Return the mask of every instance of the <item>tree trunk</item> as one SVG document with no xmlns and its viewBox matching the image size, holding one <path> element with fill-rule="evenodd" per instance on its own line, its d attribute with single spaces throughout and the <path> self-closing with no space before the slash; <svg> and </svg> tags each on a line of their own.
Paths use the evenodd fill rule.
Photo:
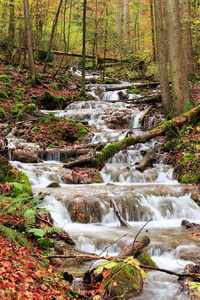
<svg viewBox="0 0 200 300">
<path fill-rule="evenodd" d="M 155 26 L 154 17 L 154 13 L 153 0 L 150 0 L 150 7 L 151 23 L 152 39 L 152 47 L 153 57 L 153 61 L 156 62 L 156 55 L 155 40 Z"/>
<path fill-rule="evenodd" d="M 188 77 L 194 71 L 193 56 L 192 40 L 191 29 L 191 24 L 190 5 L 190 1 L 188 0 L 183 0 L 182 3 L 182 10 L 183 28 L 183 41 L 185 56 L 187 71 Z"/>
<path fill-rule="evenodd" d="M 83 7 L 83 34 L 82 51 L 82 75 L 81 90 L 80 94 L 81 96 L 85 96 L 85 70 L 86 56 L 85 58 L 86 52 L 85 54 L 86 50 L 85 48 L 86 46 L 86 10 L 87 0 L 84 0 Z"/>
<path fill-rule="evenodd" d="M 57 11 L 55 18 L 53 22 L 51 34 L 49 45 L 48 51 L 47 55 L 46 60 L 43 71 L 45 74 L 47 66 L 47 65 L 49 61 L 51 52 L 52 42 L 53 44 L 53 39 L 54 35 L 58 20 L 59 15 L 61 8 L 61 7 L 63 0 L 60 0 L 60 1 Z"/>
<path fill-rule="evenodd" d="M 14 0 L 10 0 L 9 5 L 9 10 L 10 14 L 9 19 L 10 17 L 9 22 L 8 35 L 9 41 L 8 45 L 9 45 L 11 53 L 13 50 L 14 46 L 15 30 L 15 23 L 14 25 L 15 19 L 14 4 Z"/>
<path fill-rule="evenodd" d="M 27 43 L 28 51 L 29 63 L 30 71 L 32 79 L 34 79 L 36 77 L 34 61 L 33 50 L 32 44 L 31 31 L 29 15 L 29 5 L 28 0 L 24 0 L 24 9 L 25 23 L 26 29 Z"/>
<path fill-rule="evenodd" d="M 173 105 L 173 116 L 177 116 L 189 110 L 192 106 L 190 98 L 190 93 L 189 88 L 188 77 L 182 42 L 182 33 L 180 19 L 179 0 L 164 0 L 164 5 L 166 18 L 167 28 L 167 37 L 169 57 L 169 61 L 171 81 L 172 85 Z"/>
<path fill-rule="evenodd" d="M 124 35 L 126 44 L 126 48 L 129 54 L 130 48 L 130 36 L 129 19 L 129 0 L 124 0 Z"/>
<path fill-rule="evenodd" d="M 116 18 L 117 30 L 118 40 L 121 41 L 122 37 L 122 0 L 116 0 Z"/>
<path fill-rule="evenodd" d="M 163 19 L 162 14 L 163 14 L 162 9 L 162 5 L 161 0 L 154 0 L 155 26 L 156 24 L 156 35 L 157 51 L 158 59 L 159 75 L 161 88 L 162 102 L 165 115 L 169 115 L 172 105 L 172 100 L 170 90 L 169 81 L 168 79 L 167 62 L 165 44 L 164 42 L 165 40 L 163 23 Z"/>
</svg>

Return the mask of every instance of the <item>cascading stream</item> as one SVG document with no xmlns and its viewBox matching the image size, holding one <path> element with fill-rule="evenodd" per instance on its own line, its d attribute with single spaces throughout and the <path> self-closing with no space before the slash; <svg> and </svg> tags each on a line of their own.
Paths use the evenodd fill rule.
<svg viewBox="0 0 200 300">
<path fill-rule="evenodd" d="M 45 204 L 52 214 L 58 226 L 63 227 L 74 239 L 77 247 L 87 251 L 99 253 L 110 243 L 127 233 L 127 236 L 108 248 L 109 254 L 117 254 L 128 244 L 132 243 L 135 236 L 142 226 L 151 218 L 153 219 L 140 235 L 148 235 L 151 241 L 148 251 L 159 267 L 182 272 L 187 262 L 180 259 L 180 253 L 189 247 L 193 249 L 197 247 L 195 242 L 188 236 L 188 232 L 180 226 L 182 219 L 198 222 L 200 218 L 200 209 L 191 198 L 188 186 L 179 184 L 173 177 L 173 168 L 164 164 L 157 164 L 141 173 L 135 169 L 135 163 L 142 159 L 142 151 L 146 151 L 149 147 L 154 146 L 155 140 L 136 147 L 132 147 L 115 155 L 105 166 L 101 172 L 105 184 L 77 185 L 66 185 L 62 179 L 65 171 L 60 161 L 47 161 L 37 164 L 25 164 L 17 162 L 12 162 L 13 165 L 22 170 L 29 176 L 34 192 L 46 192 Z M 134 135 L 141 133 L 139 119 L 143 112 L 135 106 L 131 106 L 121 102 L 112 102 L 113 93 L 109 92 L 101 96 L 102 100 L 73 103 L 64 111 L 53 111 L 55 115 L 88 123 L 93 129 L 93 134 L 90 141 L 94 143 L 103 142 L 110 143 L 125 137 L 129 134 Z M 175 277 L 157 272 L 151 272 L 144 288 L 144 293 L 135 299 L 141 300 L 154 299 L 180 299 L 184 300 L 185 295 L 176 296 L 179 285 L 174 282 Z M 71 212 L 74 203 L 84 203 L 88 208 L 89 224 L 71 222 Z M 110 206 L 111 197 L 115 200 L 124 217 L 133 228 L 129 229 L 120 226 L 119 222 Z M 52 182 L 57 182 L 62 186 L 58 189 L 45 187 Z M 116 128 L 118 121 L 121 121 L 120 128 Z M 129 96 L 130 100 L 135 96 Z"/>
</svg>

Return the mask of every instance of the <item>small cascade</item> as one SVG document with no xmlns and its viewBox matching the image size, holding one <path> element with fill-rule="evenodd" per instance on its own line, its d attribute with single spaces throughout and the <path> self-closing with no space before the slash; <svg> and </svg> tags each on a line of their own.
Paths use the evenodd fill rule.
<svg viewBox="0 0 200 300">
<path fill-rule="evenodd" d="M 49 209 L 58 226 L 62 227 L 72 236 L 78 248 L 86 251 L 99 253 L 107 246 L 117 240 L 112 246 L 108 248 L 108 253 L 113 255 L 117 254 L 125 247 L 132 242 L 136 235 L 148 220 L 152 219 L 145 228 L 144 234 L 148 235 L 151 241 L 147 249 L 159 267 L 169 268 L 176 271 L 182 271 L 187 262 L 180 259 L 180 248 L 189 245 L 196 247 L 197 243 L 189 237 L 185 228 L 181 227 L 181 219 L 187 219 L 191 222 L 200 222 L 200 209 L 190 197 L 190 187 L 186 185 L 181 185 L 173 178 L 173 167 L 161 163 L 154 164 L 152 168 L 147 169 L 142 173 L 135 168 L 147 150 L 155 145 L 155 140 L 133 147 L 118 153 L 107 162 L 101 173 L 104 180 L 104 184 L 65 184 L 65 170 L 62 166 L 60 153 L 52 154 L 43 163 L 35 164 L 25 164 L 17 162 L 11 162 L 14 166 L 25 172 L 29 177 L 35 194 L 42 192 L 48 194 L 43 205 Z M 122 84 L 118 91 L 98 93 L 97 101 L 77 102 L 72 104 L 64 111 L 43 112 L 48 113 L 53 113 L 57 116 L 87 122 L 91 126 L 94 133 L 91 141 L 95 143 L 102 142 L 109 143 L 131 135 L 141 134 L 142 130 L 139 123 L 139 119 L 143 113 L 136 106 L 117 101 L 119 97 L 119 90 L 124 92 Z M 143 294 L 133 299 L 144 300 L 154 299 L 171 300 L 177 299 L 185 300 L 184 296 L 176 297 L 179 284 L 173 282 L 175 277 L 150 271 L 149 277 L 146 281 Z M 116 202 L 123 217 L 133 227 L 127 228 L 121 226 L 110 204 L 111 198 Z M 84 217 L 74 217 L 74 205 L 79 205 L 79 210 L 84 213 Z M 46 186 L 52 182 L 60 183 L 60 188 L 50 188 Z M 95 85 L 90 90 L 95 93 Z M 126 237 L 118 239 L 127 233 Z"/>
</svg>

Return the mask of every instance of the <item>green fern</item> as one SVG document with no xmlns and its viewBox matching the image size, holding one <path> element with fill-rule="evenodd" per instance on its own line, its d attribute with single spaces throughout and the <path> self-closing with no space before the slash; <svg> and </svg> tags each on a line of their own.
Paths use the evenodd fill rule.
<svg viewBox="0 0 200 300">
<path fill-rule="evenodd" d="M 28 241 L 26 237 L 24 237 L 24 235 L 19 232 L 16 231 L 11 228 L 7 227 L 0 223 L 0 232 L 8 239 L 15 243 L 15 244 L 19 246 L 19 244 L 21 244 L 26 247 L 30 247 L 31 249 L 33 248 Z"/>
</svg>

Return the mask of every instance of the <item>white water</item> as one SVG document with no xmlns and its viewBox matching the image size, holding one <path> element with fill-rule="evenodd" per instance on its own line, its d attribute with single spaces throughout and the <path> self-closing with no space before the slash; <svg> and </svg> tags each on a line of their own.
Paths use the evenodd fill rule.
<svg viewBox="0 0 200 300">
<path fill-rule="evenodd" d="M 179 184 L 173 177 L 173 170 L 170 166 L 158 164 L 142 173 L 135 170 L 135 163 L 142 159 L 141 150 L 146 150 L 156 142 L 152 141 L 141 145 L 139 149 L 133 147 L 116 155 L 109 161 L 101 172 L 105 183 L 88 185 L 65 185 L 61 178 L 65 171 L 60 162 L 50 161 L 38 164 L 24 164 L 17 162 L 12 162 L 14 166 L 22 170 L 29 176 L 34 192 L 45 192 L 49 194 L 45 200 L 45 206 L 50 209 L 53 217 L 57 224 L 68 232 L 75 241 L 77 247 L 87 251 L 99 253 L 108 245 L 128 232 L 128 235 L 110 247 L 108 251 L 111 255 L 119 253 L 123 248 L 132 242 L 135 236 L 142 226 L 151 218 L 153 219 L 145 228 L 140 235 L 149 235 L 151 242 L 148 251 L 159 267 L 181 272 L 188 262 L 180 259 L 179 247 L 195 247 L 195 241 L 188 237 L 188 233 L 181 225 L 182 218 L 200 223 L 200 209 L 190 197 L 188 186 Z M 117 100 L 116 92 L 112 93 L 104 94 L 104 100 L 76 103 L 71 104 L 66 111 L 53 111 L 58 116 L 62 116 L 68 119 L 74 119 L 80 121 L 87 121 L 94 129 L 94 134 L 91 141 L 95 143 L 100 142 L 110 142 L 118 140 L 126 136 L 128 131 L 124 128 L 118 130 L 109 128 L 109 119 L 120 115 L 128 119 L 128 128 L 132 130 L 134 135 L 141 133 L 138 121 L 142 113 L 136 106 L 128 107 L 125 103 L 119 102 L 112 103 L 112 100 Z M 176 277 L 151 271 L 144 287 L 144 293 L 135 299 L 145 300 L 150 299 L 161 299 L 165 300 L 176 299 L 186 299 L 184 294 L 177 296 L 179 284 L 174 281 Z M 72 222 L 67 207 L 72 200 L 78 203 L 82 201 L 89 205 L 89 200 L 100 204 L 102 215 L 101 219 L 97 223 L 81 224 Z M 109 206 L 110 197 L 116 201 L 125 219 L 132 225 L 131 229 L 121 227 L 113 211 Z M 55 189 L 45 188 L 48 184 L 55 181 L 61 184 L 61 188 Z M 9 140 L 11 146 L 13 141 Z"/>
</svg>

